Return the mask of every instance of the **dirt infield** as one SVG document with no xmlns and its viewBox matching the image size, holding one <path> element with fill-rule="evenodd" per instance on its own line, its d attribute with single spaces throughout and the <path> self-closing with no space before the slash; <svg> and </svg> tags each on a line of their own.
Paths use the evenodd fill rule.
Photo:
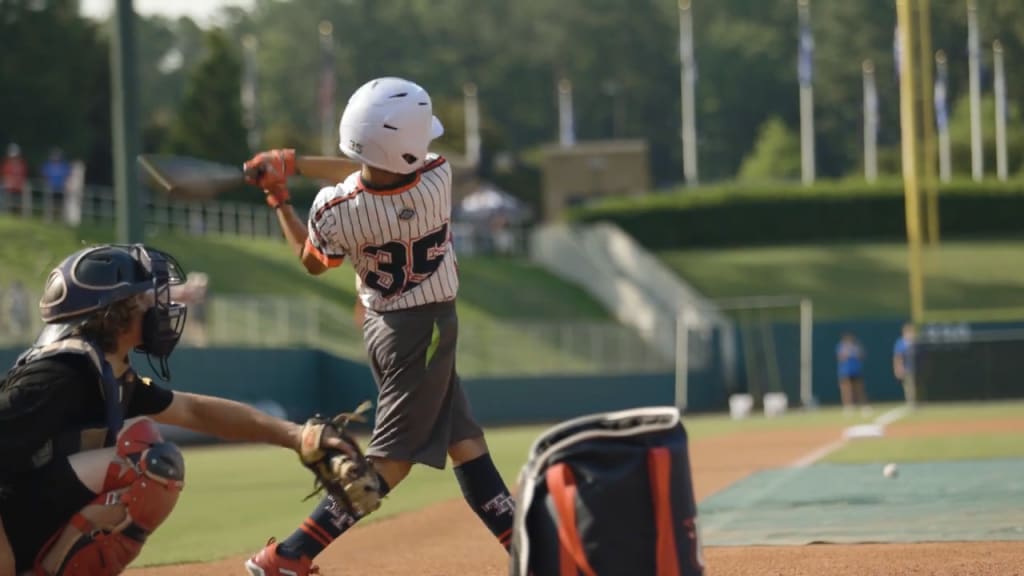
<svg viewBox="0 0 1024 576">
<path fill-rule="evenodd" d="M 507 557 L 462 501 L 452 501 L 355 529 L 332 545 L 318 560 L 325 576 L 366 574 L 380 576 L 498 576 L 507 574 Z M 1006 543 L 945 543 L 939 544 L 776 547 L 731 547 L 706 549 L 706 559 L 710 576 L 852 576 L 897 574 L 979 576 L 1024 576 L 1024 542 Z M 818 428 L 810 429 L 734 434 L 692 442 L 691 449 L 696 493 L 699 500 L 756 471 L 786 465 L 839 438 L 841 428 Z M 244 574 L 241 557 L 200 565 L 169 566 L 131 571 L 134 576 L 164 576 Z M 957 428 L 971 424 L 956 422 Z"/>
</svg>

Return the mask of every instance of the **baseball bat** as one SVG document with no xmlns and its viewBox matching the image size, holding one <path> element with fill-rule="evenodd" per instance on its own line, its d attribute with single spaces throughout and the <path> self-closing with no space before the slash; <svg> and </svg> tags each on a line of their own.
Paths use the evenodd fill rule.
<svg viewBox="0 0 1024 576">
<path fill-rule="evenodd" d="M 247 175 L 241 166 L 234 166 L 193 157 L 161 154 L 140 154 L 137 159 L 146 183 L 173 198 L 194 199 L 210 199 L 225 191 L 236 189 L 246 184 Z M 296 156 L 296 166 L 299 173 L 310 178 L 340 181 L 360 166 L 356 162 L 342 157 L 308 156 Z"/>
</svg>

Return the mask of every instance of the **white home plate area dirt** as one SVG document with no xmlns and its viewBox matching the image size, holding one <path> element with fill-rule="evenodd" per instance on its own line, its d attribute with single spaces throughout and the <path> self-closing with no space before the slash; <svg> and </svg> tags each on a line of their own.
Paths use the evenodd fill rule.
<svg viewBox="0 0 1024 576">
<path fill-rule="evenodd" d="M 318 560 L 324 575 L 423 576 L 499 576 L 507 574 L 507 557 L 462 501 L 450 501 L 416 512 L 356 528 L 333 544 Z M 890 575 L 1024 576 L 1024 543 L 1020 542 L 842 545 L 819 545 L 795 547 L 722 547 L 705 549 L 708 576 L 857 576 Z M 691 455 L 697 498 L 701 499 L 758 470 L 787 465 L 840 437 L 842 429 L 838 427 L 734 434 L 691 442 Z M 893 425 L 886 433 L 920 435 L 1019 430 L 1024 431 L 1024 425 L 981 421 L 959 422 Z M 243 556 L 212 563 L 158 567 L 129 571 L 133 576 L 163 576 L 243 574 Z"/>
</svg>

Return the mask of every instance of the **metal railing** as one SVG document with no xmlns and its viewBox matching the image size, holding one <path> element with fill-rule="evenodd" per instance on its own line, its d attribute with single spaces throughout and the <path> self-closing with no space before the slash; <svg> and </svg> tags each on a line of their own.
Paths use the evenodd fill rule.
<svg viewBox="0 0 1024 576">
<path fill-rule="evenodd" d="M 143 207 L 144 223 L 148 232 L 170 232 L 200 236 L 241 236 L 283 240 L 275 213 L 259 204 L 217 201 L 196 201 L 172 200 L 162 195 L 155 195 L 145 201 Z M 48 222 L 62 222 L 69 226 L 105 224 L 114 222 L 116 215 L 116 204 L 114 192 L 111 188 L 90 186 L 83 189 L 80 199 L 70 195 L 58 201 L 41 183 L 31 181 L 26 193 L 14 198 L 5 193 L 0 196 L 0 210 L 30 218 L 39 218 Z M 527 252 L 528 227 L 512 225 L 493 231 L 483 224 L 455 221 L 452 225 L 453 239 L 458 255 L 470 256 L 480 254 L 524 256 Z M 308 212 L 296 206 L 299 217 L 306 219 Z"/>
</svg>

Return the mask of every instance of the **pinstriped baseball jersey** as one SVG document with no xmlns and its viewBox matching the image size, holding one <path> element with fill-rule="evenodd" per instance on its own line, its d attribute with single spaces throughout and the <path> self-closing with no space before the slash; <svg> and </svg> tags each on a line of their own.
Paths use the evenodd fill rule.
<svg viewBox="0 0 1024 576">
<path fill-rule="evenodd" d="M 309 214 L 307 249 L 329 267 L 339 266 L 346 257 L 356 270 L 359 297 L 365 307 L 380 312 L 398 310 L 455 299 L 458 288 L 457 262 L 451 242 L 451 167 L 442 156 L 430 154 L 424 167 L 418 171 L 411 182 L 396 188 L 380 190 L 367 186 L 356 171 L 340 184 L 320 190 Z"/>
</svg>

